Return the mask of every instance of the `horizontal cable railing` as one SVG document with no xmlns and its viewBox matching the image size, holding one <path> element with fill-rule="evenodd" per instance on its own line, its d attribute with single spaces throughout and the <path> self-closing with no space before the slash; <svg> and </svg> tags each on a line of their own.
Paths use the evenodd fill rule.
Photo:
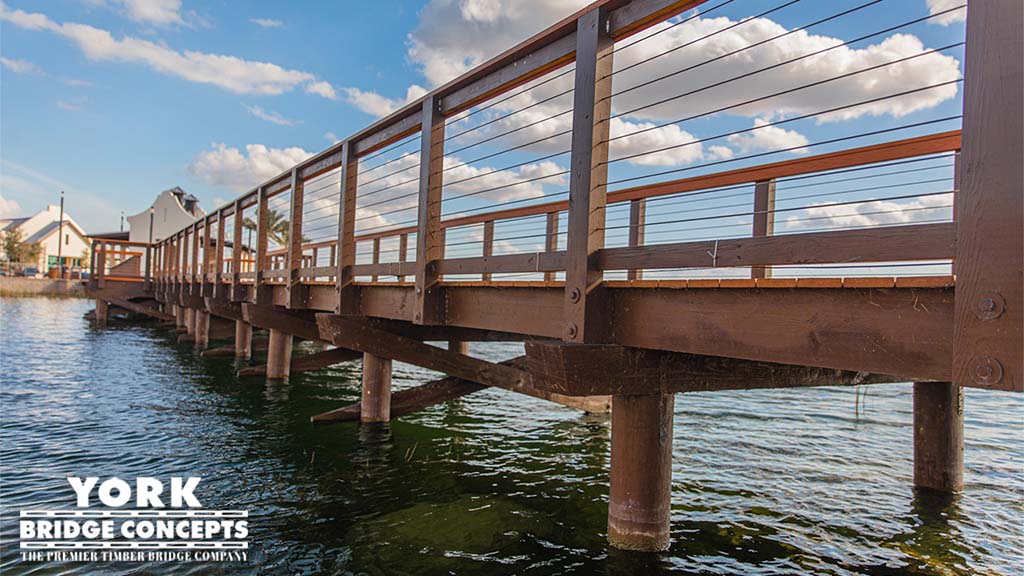
<svg viewBox="0 0 1024 576">
<path fill-rule="evenodd" d="M 336 286 L 339 312 L 357 305 L 352 290 L 359 285 L 414 285 L 417 322 L 439 321 L 438 285 L 527 283 L 564 287 L 570 302 L 602 280 L 606 286 L 843 286 L 842 278 L 879 279 L 876 284 L 921 276 L 951 278 L 956 239 L 953 209 L 960 141 L 963 39 L 925 45 L 921 30 L 966 8 L 891 10 L 894 0 L 810 4 L 800 0 L 689 2 L 599 2 L 267 182 L 156 245 L 156 282 L 210 282 L 235 287 L 285 285 L 288 306 L 303 307 L 310 286 Z"/>
</svg>

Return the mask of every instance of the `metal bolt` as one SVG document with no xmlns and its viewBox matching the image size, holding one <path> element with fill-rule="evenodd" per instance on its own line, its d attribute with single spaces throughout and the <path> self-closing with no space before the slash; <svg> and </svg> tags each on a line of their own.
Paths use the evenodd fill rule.
<svg viewBox="0 0 1024 576">
<path fill-rule="evenodd" d="M 578 303 L 581 298 L 581 291 L 577 288 L 573 288 L 570 292 L 569 296 L 571 303 Z"/>
<path fill-rule="evenodd" d="M 570 339 L 576 339 L 578 332 L 578 327 L 574 324 L 569 324 L 567 328 L 567 334 Z"/>
<path fill-rule="evenodd" d="M 995 309 L 996 305 L 994 299 L 990 298 L 983 298 L 980 303 L 979 307 L 981 310 L 989 312 Z"/>
<path fill-rule="evenodd" d="M 973 311 L 976 317 L 982 320 L 993 320 L 1001 316 L 1005 310 L 1005 301 L 1000 293 L 992 291 L 982 294 L 977 301 Z"/>
<path fill-rule="evenodd" d="M 422 293 L 422 289 L 420 286 L 416 286 L 415 289 L 415 293 L 416 295 L 420 295 Z"/>
<path fill-rule="evenodd" d="M 970 377 L 975 384 L 988 387 L 996 385 L 1002 380 L 1004 373 L 1003 367 L 999 360 L 989 356 L 982 355 L 975 357 L 972 361 L 972 366 L 970 372 Z"/>
</svg>

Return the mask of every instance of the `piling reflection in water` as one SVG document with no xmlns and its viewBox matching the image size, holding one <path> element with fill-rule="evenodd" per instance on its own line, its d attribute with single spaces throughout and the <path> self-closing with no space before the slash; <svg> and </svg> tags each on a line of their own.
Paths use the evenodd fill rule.
<svg viewBox="0 0 1024 576">
<path fill-rule="evenodd" d="M 819 574 L 1022 574 L 1024 476 L 1020 396 L 1000 393 L 967 393 L 965 419 L 966 457 L 965 492 L 951 499 L 912 489 L 911 385 L 872 386 L 855 414 L 855 389 L 807 389 L 679 395 L 676 399 L 672 465 L 671 549 L 663 554 L 635 554 L 609 549 L 605 539 L 610 448 L 608 415 L 590 416 L 525 396 L 488 389 L 374 428 L 350 424 L 314 429 L 308 416 L 360 399 L 358 362 L 268 383 L 264 377 L 236 379 L 233 372 L 245 363 L 231 358 L 199 358 L 190 344 L 174 345 L 172 334 L 111 322 L 106 329 L 91 329 L 81 318 L 90 302 L 18 299 L 0 301 L 2 377 L 2 570 L 3 574 L 94 574 L 95 564 L 27 565 L 17 559 L 17 510 L 69 504 L 68 474 L 139 476 L 201 475 L 203 507 L 250 510 L 253 560 L 242 569 L 270 573 L 392 573 Z M 166 564 L 105 566 L 115 573 L 204 574 L 217 566 Z M 396 363 L 392 383 L 397 391 L 433 378 L 427 372 Z M 514 345 L 473 345 L 473 352 L 495 360 L 515 355 Z M 316 351 L 304 343 L 295 354 Z"/>
</svg>

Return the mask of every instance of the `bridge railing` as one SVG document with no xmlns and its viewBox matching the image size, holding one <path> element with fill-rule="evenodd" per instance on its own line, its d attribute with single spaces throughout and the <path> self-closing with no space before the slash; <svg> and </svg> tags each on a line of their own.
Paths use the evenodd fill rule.
<svg viewBox="0 0 1024 576">
<path fill-rule="evenodd" d="M 963 21 L 963 4 L 932 12 L 922 3 L 907 11 L 891 11 L 884 0 L 867 0 L 845 6 L 778 1 L 751 6 L 731 1 L 601 0 L 274 178 L 161 243 L 161 280 L 234 286 L 234 294 L 251 283 L 258 303 L 273 286 L 284 286 L 287 307 L 305 308 L 310 287 L 335 285 L 338 313 L 358 313 L 360 285 L 410 284 L 415 323 L 444 323 L 441 283 L 527 284 L 563 290 L 566 340 L 601 341 L 606 333 L 601 292 L 612 285 L 715 287 L 950 285 L 963 263 L 963 221 L 1001 204 L 1010 216 L 1019 211 L 1019 176 L 1004 155 L 1019 149 L 1020 135 L 989 144 L 979 127 L 987 122 L 1019 124 L 1019 71 L 1004 70 L 1006 58 L 986 59 L 981 55 L 1002 15 L 1017 9 L 1011 0 L 976 3 L 971 7 L 978 30 L 968 43 L 959 27 L 944 28 L 950 40 L 926 47 L 930 27 Z M 959 165 L 999 149 L 998 173 L 968 201 L 961 197 Z M 1019 32 L 1008 31 L 998 53 L 1020 54 Z M 999 296 L 1012 301 L 1023 283 L 1017 277 Z M 996 233 L 993 228 L 971 224 L 972 239 Z M 971 106 L 997 93 L 1004 96 L 997 104 Z M 976 65 L 964 79 L 960 64 L 974 57 Z M 1020 269 L 1020 250 L 1003 255 Z M 848 40 L 828 35 L 840 23 Z M 964 120 L 962 110 L 981 118 L 973 125 Z M 972 268 L 971 282 L 978 286 L 981 271 Z M 231 219 L 232 239 L 220 233 Z M 1000 274 L 992 260 L 985 273 Z"/>
</svg>

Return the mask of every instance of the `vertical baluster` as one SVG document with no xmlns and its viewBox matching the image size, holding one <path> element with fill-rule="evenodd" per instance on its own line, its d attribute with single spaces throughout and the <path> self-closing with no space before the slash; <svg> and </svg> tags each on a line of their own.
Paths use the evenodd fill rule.
<svg viewBox="0 0 1024 576">
<path fill-rule="evenodd" d="M 494 221 L 488 221 L 483 223 L 483 240 L 482 255 L 485 257 L 489 257 L 493 255 L 494 229 Z M 493 275 L 489 272 L 484 272 L 482 275 L 482 281 L 487 282 L 491 281 Z"/>
<path fill-rule="evenodd" d="M 767 237 L 773 235 L 774 229 L 775 191 L 775 179 L 755 182 L 754 209 L 752 232 L 752 236 L 756 238 L 761 237 Z M 751 269 L 751 277 L 755 279 L 771 278 L 771 267 L 763 265 L 753 265 Z"/>
<path fill-rule="evenodd" d="M 629 234 L 628 241 L 630 247 L 638 247 L 643 245 L 645 240 L 646 199 L 636 199 L 630 201 L 629 224 Z M 643 273 L 642 269 L 631 269 L 627 270 L 627 279 L 632 280 L 641 280 Z"/>
</svg>

